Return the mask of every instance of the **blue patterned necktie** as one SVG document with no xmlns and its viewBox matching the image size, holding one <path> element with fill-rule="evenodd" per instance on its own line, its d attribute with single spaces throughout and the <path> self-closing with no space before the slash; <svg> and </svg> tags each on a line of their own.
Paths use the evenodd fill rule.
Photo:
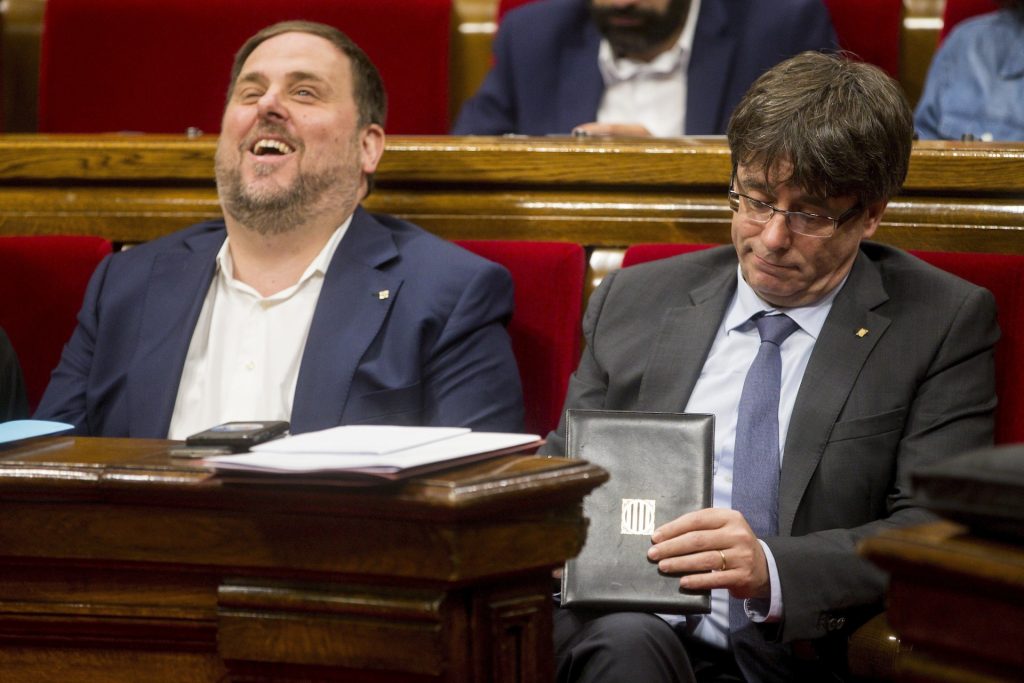
<svg viewBox="0 0 1024 683">
<path fill-rule="evenodd" d="M 786 315 L 759 315 L 753 319 L 761 338 L 760 348 L 746 375 L 739 403 L 733 469 L 732 508 L 742 513 L 758 539 L 778 534 L 779 438 L 779 425 L 778 416 L 781 382 L 781 343 L 797 329 L 798 325 Z M 736 630 L 747 623 L 741 600 L 730 599 L 730 629 Z"/>
</svg>

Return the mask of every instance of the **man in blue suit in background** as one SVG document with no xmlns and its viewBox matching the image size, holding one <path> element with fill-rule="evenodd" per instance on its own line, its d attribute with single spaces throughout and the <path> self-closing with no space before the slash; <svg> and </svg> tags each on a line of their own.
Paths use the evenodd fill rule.
<svg viewBox="0 0 1024 683">
<path fill-rule="evenodd" d="M 203 223 L 105 259 L 91 280 L 76 329 L 41 401 L 36 417 L 72 422 L 81 435 L 179 438 L 229 420 L 290 420 L 293 433 L 355 423 L 464 426 L 495 431 L 521 430 L 522 402 L 518 373 L 504 324 L 512 313 L 512 283 L 506 270 L 393 217 L 369 215 L 360 207 L 384 148 L 385 93 L 377 69 L 354 43 L 335 28 L 301 21 L 271 25 L 251 38 L 236 55 L 216 156 L 216 179 L 225 219 Z"/>
<path fill-rule="evenodd" d="M 837 42 L 827 9 L 820 0 L 542 0 L 512 11 L 503 20 L 494 45 L 495 63 L 478 92 L 463 107 L 451 133 L 459 135 L 539 135 L 581 133 L 600 135 L 650 135 L 663 136 L 723 134 L 732 111 L 755 78 L 775 64 L 805 50 L 836 49 Z"/>
</svg>

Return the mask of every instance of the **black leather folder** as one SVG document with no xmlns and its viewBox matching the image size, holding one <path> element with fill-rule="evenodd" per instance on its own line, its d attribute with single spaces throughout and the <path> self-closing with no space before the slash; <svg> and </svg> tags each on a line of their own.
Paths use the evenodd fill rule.
<svg viewBox="0 0 1024 683">
<path fill-rule="evenodd" d="M 613 611 L 641 611 L 682 614 L 710 612 L 710 592 L 682 592 L 676 575 L 663 574 L 645 557 L 655 528 L 687 512 L 711 506 L 714 424 L 712 415 L 592 410 L 568 410 L 566 418 L 567 456 L 591 461 L 609 471 L 610 480 L 584 498 L 584 515 L 590 520 L 587 539 L 581 554 L 565 563 L 562 579 L 561 602 L 562 606 Z"/>
</svg>

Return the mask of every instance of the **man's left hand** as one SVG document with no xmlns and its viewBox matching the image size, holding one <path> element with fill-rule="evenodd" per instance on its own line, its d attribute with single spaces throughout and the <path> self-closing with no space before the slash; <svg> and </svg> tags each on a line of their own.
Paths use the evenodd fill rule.
<svg viewBox="0 0 1024 683">
<path fill-rule="evenodd" d="M 742 514 L 734 510 L 719 508 L 709 508 L 685 514 L 657 529 L 652 536 L 653 545 L 648 552 L 648 558 L 657 562 L 660 571 L 672 574 L 686 574 L 680 578 L 680 587 L 686 590 L 703 590 L 726 587 L 735 598 L 770 598 L 770 585 L 767 561 L 762 547 Z"/>
</svg>

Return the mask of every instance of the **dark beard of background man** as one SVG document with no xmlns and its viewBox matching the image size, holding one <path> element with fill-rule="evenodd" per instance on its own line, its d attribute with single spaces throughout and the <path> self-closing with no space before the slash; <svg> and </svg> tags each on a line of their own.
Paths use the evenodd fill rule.
<svg viewBox="0 0 1024 683">
<path fill-rule="evenodd" d="M 663 14 L 651 9 L 632 6 L 621 8 L 596 6 L 591 2 L 590 12 L 593 20 L 601 33 L 609 42 L 616 57 L 636 57 L 647 53 L 667 40 L 680 28 L 689 10 L 690 0 L 670 0 Z M 618 26 L 611 22 L 612 18 L 628 18 L 640 21 L 635 26 Z"/>
<path fill-rule="evenodd" d="M 353 139 L 349 158 L 341 161 L 355 163 L 355 170 L 346 170 L 343 162 L 317 173 L 300 172 L 291 186 L 274 192 L 254 192 L 243 184 L 239 166 L 224 159 L 218 148 L 215 158 L 215 175 L 222 209 L 243 225 L 261 235 L 267 236 L 289 232 L 300 226 L 325 207 L 343 205 L 356 197 L 360 175 L 358 156 L 358 134 Z M 249 138 L 275 133 L 272 126 L 261 128 L 260 134 Z M 291 143 L 295 148 L 299 152 L 299 144 Z"/>
</svg>

